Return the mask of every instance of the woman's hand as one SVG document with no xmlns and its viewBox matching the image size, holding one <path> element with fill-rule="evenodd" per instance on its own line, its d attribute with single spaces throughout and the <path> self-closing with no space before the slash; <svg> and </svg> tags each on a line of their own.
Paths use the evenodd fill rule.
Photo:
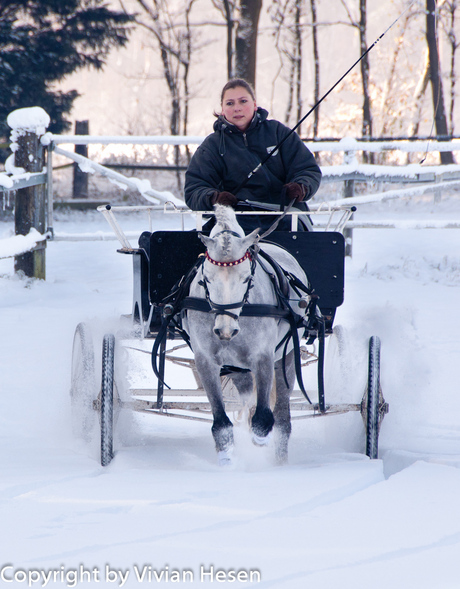
<svg viewBox="0 0 460 589">
<path fill-rule="evenodd" d="M 285 202 L 289 203 L 293 200 L 300 202 L 304 200 L 307 195 L 307 189 L 305 185 L 293 182 L 284 185 L 285 195 Z"/>
<path fill-rule="evenodd" d="M 225 206 L 230 206 L 235 208 L 239 201 L 236 196 L 229 192 L 224 191 L 222 192 L 215 192 L 211 199 L 211 205 L 218 204 Z"/>
</svg>

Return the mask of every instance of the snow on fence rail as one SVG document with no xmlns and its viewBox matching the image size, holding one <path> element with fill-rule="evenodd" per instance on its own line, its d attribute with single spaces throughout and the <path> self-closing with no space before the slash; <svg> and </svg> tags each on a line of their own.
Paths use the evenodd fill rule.
<svg viewBox="0 0 460 589">
<path fill-rule="evenodd" d="M 0 192 L 6 193 L 15 192 L 16 210 L 22 209 L 23 217 L 15 220 L 17 237 L 27 237 L 26 241 L 16 240 L 0 251 L 7 251 L 16 252 L 15 247 L 22 248 L 25 242 L 31 247 L 25 252 L 14 253 L 16 269 L 22 269 L 26 275 L 44 277 L 45 271 L 44 262 L 46 239 L 108 239 L 108 235 L 99 233 L 74 236 L 54 234 L 53 219 L 52 153 L 67 157 L 76 163 L 84 173 L 98 173 L 120 186 L 137 189 L 149 203 L 163 203 L 171 202 L 179 209 L 186 208 L 185 203 L 168 192 L 158 191 L 152 188 L 149 181 L 125 176 L 84 156 L 57 147 L 62 144 L 85 145 L 89 144 L 198 145 L 205 139 L 200 136 L 122 136 L 54 135 L 45 131 L 50 121 L 47 113 L 38 107 L 16 110 L 8 116 L 8 123 L 12 129 L 12 154 L 5 164 L 6 173 L 0 173 Z M 322 166 L 323 182 L 343 182 L 349 186 L 356 182 L 390 182 L 418 184 L 405 189 L 381 191 L 375 194 L 348 198 L 328 203 L 313 204 L 311 208 L 318 211 L 325 206 L 357 205 L 422 194 L 427 191 L 438 191 L 442 188 L 460 186 L 460 165 L 426 166 L 418 163 L 400 166 L 360 164 L 355 156 L 359 151 L 376 153 L 396 150 L 409 153 L 448 152 L 460 151 L 460 140 L 444 141 L 361 141 L 348 137 L 336 142 L 308 142 L 308 148 L 314 152 L 344 153 L 343 165 Z M 448 222 L 404 223 L 405 228 L 437 227 L 458 228 L 460 223 L 452 219 Z M 400 223 L 368 224 L 349 221 L 348 227 L 399 227 Z"/>
<path fill-rule="evenodd" d="M 42 235 L 35 229 L 32 227 L 27 235 L 16 235 L 6 238 L 0 240 L 0 259 L 15 257 L 31 251 L 41 242 L 45 241 L 49 236 L 48 234 Z"/>
<path fill-rule="evenodd" d="M 439 179 L 460 179 L 460 165 L 427 166 L 419 164 L 410 164 L 403 166 L 360 164 L 355 156 L 359 152 L 368 152 L 379 153 L 391 151 L 399 151 L 407 153 L 418 153 L 453 152 L 460 151 L 460 140 L 444 141 L 421 140 L 413 141 L 406 140 L 398 141 L 362 141 L 351 138 L 344 138 L 336 142 L 330 141 L 305 142 L 312 152 L 344 153 L 344 165 L 322 166 L 323 176 L 323 182 L 331 182 L 351 180 L 360 181 L 405 182 L 433 182 Z M 201 136 L 110 136 L 68 135 L 64 136 L 48 133 L 41 139 L 46 145 L 55 146 L 62 144 L 87 145 L 92 144 L 111 145 L 168 145 L 172 146 L 189 145 L 199 145 L 206 138 Z M 76 161 L 71 153 L 55 147 L 55 153 L 67 156 Z"/>
</svg>

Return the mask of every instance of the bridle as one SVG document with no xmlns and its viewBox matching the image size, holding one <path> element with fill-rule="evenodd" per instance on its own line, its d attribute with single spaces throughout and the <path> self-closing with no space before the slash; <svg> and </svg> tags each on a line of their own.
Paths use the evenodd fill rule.
<svg viewBox="0 0 460 589">
<path fill-rule="evenodd" d="M 211 258 L 207 251 L 204 255 L 206 260 L 218 267 L 233 267 L 238 265 L 249 259 L 251 263 L 251 269 L 250 274 L 243 282 L 248 284 L 244 295 L 241 301 L 233 303 L 223 304 L 219 304 L 212 301 L 208 287 L 209 281 L 204 273 L 204 263 L 202 266 L 202 279 L 197 283 L 205 289 L 205 297 L 210 307 L 210 313 L 217 315 L 226 315 L 237 321 L 240 315 L 232 312 L 230 310 L 241 309 L 247 303 L 250 291 L 254 284 L 254 276 L 256 265 L 256 255 L 254 250 L 251 252 L 249 248 L 242 257 L 237 260 L 226 262 L 217 261 Z M 235 236 L 242 237 L 236 233 L 229 230 L 224 230 L 217 234 L 225 233 L 229 233 Z"/>
</svg>

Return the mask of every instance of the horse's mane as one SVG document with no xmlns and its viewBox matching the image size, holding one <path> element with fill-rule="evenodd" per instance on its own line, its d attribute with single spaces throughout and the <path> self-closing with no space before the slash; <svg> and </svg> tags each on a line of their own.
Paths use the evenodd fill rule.
<svg viewBox="0 0 460 589">
<path fill-rule="evenodd" d="M 214 205 L 216 224 L 211 233 L 211 237 L 215 234 L 224 231 L 232 231 L 237 233 L 242 237 L 244 237 L 244 233 L 236 218 L 235 211 L 230 207 L 217 204 Z M 228 233 L 225 233 L 219 236 L 219 244 L 221 248 L 221 252 L 223 256 L 231 256 L 232 252 L 232 235 Z"/>
<path fill-rule="evenodd" d="M 223 229 L 230 229 L 232 230 L 236 227 L 241 230 L 236 218 L 235 212 L 232 207 L 216 204 L 214 206 L 216 222 L 217 225 L 221 225 Z"/>
</svg>

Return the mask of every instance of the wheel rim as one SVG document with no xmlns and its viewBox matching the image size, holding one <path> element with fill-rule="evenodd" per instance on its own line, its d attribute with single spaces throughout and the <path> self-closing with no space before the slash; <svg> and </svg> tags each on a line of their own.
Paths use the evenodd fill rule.
<svg viewBox="0 0 460 589">
<path fill-rule="evenodd" d="M 107 466 L 113 458 L 113 399 L 114 377 L 114 363 L 115 339 L 112 334 L 104 335 L 103 343 L 102 366 L 101 398 L 100 407 L 101 435 L 101 462 L 102 466 Z"/>
</svg>

